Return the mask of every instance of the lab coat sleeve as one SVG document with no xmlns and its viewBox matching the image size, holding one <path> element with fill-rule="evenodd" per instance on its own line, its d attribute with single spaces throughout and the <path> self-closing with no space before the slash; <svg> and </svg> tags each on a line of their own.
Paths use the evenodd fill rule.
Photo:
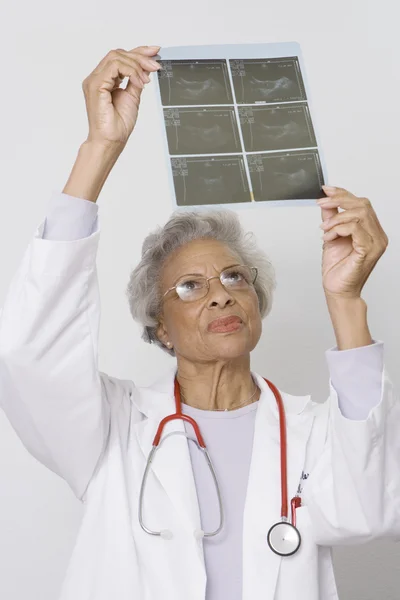
<svg viewBox="0 0 400 600">
<path fill-rule="evenodd" d="M 367 418 L 371 409 L 378 405 L 380 400 L 382 376 L 384 361 L 384 345 L 382 341 L 373 341 L 373 343 L 365 346 L 339 351 L 336 347 L 326 351 L 326 355 L 331 381 L 338 395 L 339 406 L 342 414 L 347 418 L 355 420 L 363 420 Z"/>
<path fill-rule="evenodd" d="M 0 404 L 14 429 L 28 451 L 40 462 L 67 481 L 76 496 L 81 500 L 107 443 L 110 424 L 110 407 L 105 396 L 104 374 L 99 373 L 97 351 L 100 314 L 100 303 L 96 264 L 96 257 L 100 233 L 98 220 L 91 235 L 71 241 L 55 241 L 43 238 L 44 220 L 37 229 L 24 254 L 7 292 L 0 320 Z"/>
<path fill-rule="evenodd" d="M 98 209 L 98 204 L 88 200 L 62 193 L 54 192 L 51 197 L 47 209 L 46 218 L 44 223 L 43 238 L 58 241 L 71 241 L 91 235 L 97 227 Z"/>
<path fill-rule="evenodd" d="M 303 488 L 304 503 L 308 508 L 316 543 L 322 545 L 345 545 L 361 543 L 383 537 L 400 538 L 400 404 L 398 395 L 384 366 L 382 373 L 380 400 L 378 404 L 370 410 L 368 416 L 362 420 L 347 419 L 341 412 L 337 393 L 330 380 L 330 396 L 325 407 L 328 412 L 327 424 L 324 447 Z"/>
</svg>

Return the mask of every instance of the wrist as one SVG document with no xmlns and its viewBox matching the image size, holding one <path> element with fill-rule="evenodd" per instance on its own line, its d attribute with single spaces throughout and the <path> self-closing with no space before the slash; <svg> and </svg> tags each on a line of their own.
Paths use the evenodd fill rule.
<svg viewBox="0 0 400 600">
<path fill-rule="evenodd" d="M 362 311 L 367 311 L 367 305 L 365 301 L 361 296 L 355 297 L 343 297 L 330 295 L 325 292 L 325 296 L 328 307 L 331 310 L 349 311 L 353 310 Z"/>
<path fill-rule="evenodd" d="M 63 190 L 63 193 L 95 202 L 96 201 L 109 174 L 123 149 L 121 145 L 103 143 L 103 142 L 87 140 L 80 146 L 77 157 L 68 180 Z"/>
<path fill-rule="evenodd" d="M 367 319 L 367 304 L 361 297 L 351 298 L 342 298 L 326 296 L 327 304 L 335 335 L 338 349 L 343 350 L 369 345 L 373 343 L 369 329 Z"/>
<path fill-rule="evenodd" d="M 99 140 L 91 139 L 87 138 L 81 145 L 80 149 L 83 147 L 88 149 L 92 152 L 103 156 L 112 157 L 118 157 L 121 153 L 125 146 L 125 144 L 116 142 L 112 142 L 104 140 Z"/>
</svg>

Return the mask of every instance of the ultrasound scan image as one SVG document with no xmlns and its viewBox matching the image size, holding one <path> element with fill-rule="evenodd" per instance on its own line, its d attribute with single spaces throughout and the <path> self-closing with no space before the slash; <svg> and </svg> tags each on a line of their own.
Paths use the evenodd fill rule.
<svg viewBox="0 0 400 600">
<path fill-rule="evenodd" d="M 239 107 L 239 116 L 246 152 L 259 151 L 268 151 L 299 148 L 315 147 L 317 144 L 307 104 L 282 104 L 263 106 Z"/>
<path fill-rule="evenodd" d="M 297 57 L 285 58 L 230 60 L 234 88 L 237 104 L 268 103 L 290 101 L 303 101 L 307 100 L 304 84 L 300 69 L 299 62 Z"/>
<path fill-rule="evenodd" d="M 292 46 L 285 57 L 274 51 L 276 57 L 197 59 L 175 58 L 159 60 L 162 67 L 157 73 L 166 144 L 173 191 L 177 206 L 209 205 L 297 200 L 312 200 L 325 196 L 321 186 L 325 183 L 315 128 L 312 119 L 299 57 L 294 55 Z"/>
<path fill-rule="evenodd" d="M 224 108 L 172 108 L 164 109 L 164 118 L 170 155 L 181 154 L 202 154 L 225 153 L 237 153 L 242 151 L 235 112 L 233 106 Z"/>
<path fill-rule="evenodd" d="M 272 154 L 247 155 L 253 192 L 255 201 L 266 201 L 296 199 L 316 199 L 321 196 L 321 187 L 323 183 L 323 177 L 318 150 Z"/>
<path fill-rule="evenodd" d="M 247 179 L 244 166 L 243 156 L 211 157 L 200 157 L 171 158 L 171 165 L 177 202 L 178 206 L 193 205 L 205 205 L 250 202 L 251 201 Z"/>
<path fill-rule="evenodd" d="M 226 104 L 233 104 L 233 99 L 226 60 L 220 59 L 218 60 L 186 60 L 158 61 L 162 67 L 158 72 L 161 97 L 163 106 Z"/>
</svg>

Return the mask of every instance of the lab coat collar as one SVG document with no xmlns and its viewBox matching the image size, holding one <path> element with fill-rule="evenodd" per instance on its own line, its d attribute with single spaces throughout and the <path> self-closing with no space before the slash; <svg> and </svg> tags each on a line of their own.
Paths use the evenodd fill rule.
<svg viewBox="0 0 400 600">
<path fill-rule="evenodd" d="M 171 368 L 150 386 L 146 387 L 138 388 L 134 400 L 135 404 L 142 414 L 148 417 L 161 419 L 175 411 L 174 390 L 174 380 L 176 373 L 176 366 Z M 310 395 L 296 396 L 286 393 L 280 390 L 285 407 L 286 414 L 301 415 L 304 410 L 308 411 L 312 406 Z M 263 377 L 253 371 L 252 374 L 262 392 L 267 393 L 260 397 L 260 402 L 267 401 L 273 414 L 278 418 L 279 416 L 275 399 Z"/>
</svg>

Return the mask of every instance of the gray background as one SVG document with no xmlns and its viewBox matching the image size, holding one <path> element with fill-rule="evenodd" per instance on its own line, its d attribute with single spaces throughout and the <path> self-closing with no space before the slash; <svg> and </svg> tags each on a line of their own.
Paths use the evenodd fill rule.
<svg viewBox="0 0 400 600">
<path fill-rule="evenodd" d="M 44 216 L 52 189 L 62 191 L 81 143 L 87 136 L 87 119 L 81 83 L 111 48 L 131 49 L 140 44 L 172 45 L 292 41 L 301 42 L 331 185 L 338 185 L 371 199 L 391 242 L 365 289 L 372 335 L 385 341 L 387 368 L 399 386 L 400 329 L 398 311 L 400 305 L 399 264 L 400 255 L 398 169 L 399 112 L 398 104 L 400 52 L 397 40 L 398 5 L 393 1 L 338 0 L 334 3 L 311 0 L 268 3 L 257 0 L 237 1 L 214 0 L 200 4 L 202 12 L 189 16 L 189 3 L 182 0 L 167 3 L 156 0 L 150 3 L 92 0 L 57 3 L 44 0 L 1 3 L 0 12 L 1 90 L 0 104 L 1 136 L 0 303 L 34 230 Z M 165 222 L 171 211 L 166 164 L 153 90 L 144 91 L 138 125 L 98 199 L 102 222 L 102 236 L 98 259 L 102 304 L 99 365 L 102 371 L 146 385 L 171 364 L 168 356 L 140 341 L 139 328 L 131 321 L 124 293 L 130 270 L 138 259 L 143 236 L 157 224 Z M 320 276 L 321 234 L 318 207 L 278 208 L 239 211 L 245 227 L 254 231 L 276 266 L 278 283 L 275 305 L 264 326 L 263 338 L 253 356 L 253 368 L 290 393 L 311 394 L 320 401 L 326 400 L 329 380 L 323 352 L 335 343 L 323 297 Z M 32 459 L 0 412 L 0 598 L 7 600 L 53 600 L 57 597 L 79 526 L 83 508 L 63 481 Z M 378 542 L 370 545 L 335 550 L 335 564 L 342 600 L 398 600 L 400 544 Z"/>
</svg>

